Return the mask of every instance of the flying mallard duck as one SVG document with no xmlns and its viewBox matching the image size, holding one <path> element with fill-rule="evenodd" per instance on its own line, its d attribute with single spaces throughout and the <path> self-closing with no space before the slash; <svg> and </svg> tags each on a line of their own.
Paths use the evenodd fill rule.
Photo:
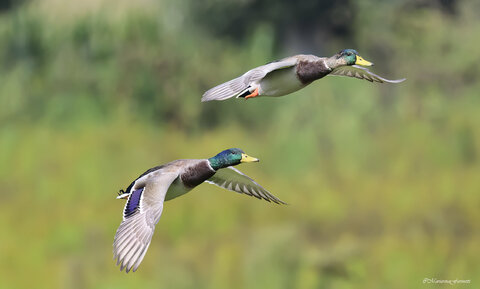
<svg viewBox="0 0 480 289">
<path fill-rule="evenodd" d="M 274 196 L 253 180 L 238 170 L 232 167 L 243 162 L 258 162 L 258 159 L 247 155 L 239 148 L 230 148 L 209 159 L 186 159 L 176 160 L 166 164 L 149 169 L 129 185 L 126 191 L 121 190 L 117 199 L 127 199 L 123 214 L 123 219 L 116 233 L 113 246 L 114 257 L 117 261 L 117 265 L 121 263 L 120 270 L 126 269 L 127 274 L 132 268 L 136 271 L 144 257 L 149 246 L 154 232 L 155 226 L 159 220 L 163 209 L 164 202 L 185 194 L 197 186 L 205 182 L 233 191 L 280 204 L 286 204 Z"/>
<path fill-rule="evenodd" d="M 399 83 L 406 79 L 390 80 L 381 77 L 371 72 L 366 68 L 361 66 L 372 66 L 372 63 L 363 59 L 354 49 L 345 49 L 331 57 L 318 57 L 314 55 L 297 55 L 289 57 L 252 69 L 239 77 L 219 85 L 205 92 L 202 98 L 202 102 L 217 100 L 223 100 L 234 97 L 242 97 L 246 99 L 261 96 L 282 96 L 294 92 L 327 75 L 345 76 L 358 78 L 367 80 L 371 82 L 378 82 Z"/>
</svg>

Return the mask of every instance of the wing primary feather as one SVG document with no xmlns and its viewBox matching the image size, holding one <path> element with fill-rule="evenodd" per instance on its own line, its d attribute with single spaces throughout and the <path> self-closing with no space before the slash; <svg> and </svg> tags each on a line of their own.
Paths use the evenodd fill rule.
<svg viewBox="0 0 480 289">
<path fill-rule="evenodd" d="M 269 202 L 273 202 L 277 204 L 287 204 L 280 200 L 271 194 L 252 179 L 233 167 L 228 167 L 223 169 L 218 170 L 216 174 L 209 179 L 204 182 L 206 182 L 223 188 L 232 191 L 254 197 L 258 199 L 262 199 Z"/>
<path fill-rule="evenodd" d="M 142 252 L 139 256 L 137 260 L 133 266 L 133 272 L 135 272 L 138 268 L 146 253 L 151 242 L 148 242 L 144 248 Z"/>
<path fill-rule="evenodd" d="M 206 102 L 214 100 L 221 101 L 235 96 L 242 93 L 248 86 L 244 81 L 243 76 L 239 77 L 219 85 L 212 88 L 205 92 L 202 97 L 201 101 Z"/>
<path fill-rule="evenodd" d="M 356 65 L 350 66 L 343 66 L 335 68 L 329 75 L 336 76 L 341 76 L 352 77 L 360 79 L 364 79 L 370 82 L 374 82 L 383 83 L 385 82 L 390 83 L 398 83 L 402 82 L 406 80 L 406 78 L 399 79 L 395 80 L 389 80 L 369 71 L 367 68 Z"/>
</svg>

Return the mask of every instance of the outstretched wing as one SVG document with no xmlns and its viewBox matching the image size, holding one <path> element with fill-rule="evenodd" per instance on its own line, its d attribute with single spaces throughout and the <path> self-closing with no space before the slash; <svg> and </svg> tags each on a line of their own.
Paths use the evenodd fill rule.
<svg viewBox="0 0 480 289">
<path fill-rule="evenodd" d="M 251 84 L 259 81 L 272 71 L 290 67 L 296 65 L 297 61 L 296 57 L 289 57 L 281 60 L 269 63 L 251 70 L 239 77 L 219 85 L 205 92 L 202 97 L 201 101 L 204 102 L 215 100 L 219 101 L 231 98 L 245 93 Z"/>
<path fill-rule="evenodd" d="M 384 82 L 391 83 L 398 83 L 403 82 L 406 78 L 395 80 L 389 80 L 384 78 L 369 71 L 367 68 L 356 65 L 350 66 L 341 66 L 334 69 L 332 71 L 329 75 L 339 76 L 354 77 L 359 79 L 363 79 L 367 80 L 371 82 L 375 82 L 384 83 Z"/>
<path fill-rule="evenodd" d="M 161 170 L 157 170 L 138 179 L 133 186 L 125 206 L 123 214 L 123 220 L 117 230 L 114 241 L 113 248 L 114 258 L 120 266 L 120 270 L 126 269 L 127 274 L 132 269 L 136 271 L 144 257 L 150 244 L 154 231 L 156 225 L 161 217 L 165 196 L 168 189 L 172 183 L 178 176 L 178 172 L 164 172 Z"/>
<path fill-rule="evenodd" d="M 223 169 L 219 169 L 211 178 L 205 181 L 205 182 L 216 185 L 225 189 L 255 197 L 259 199 L 263 199 L 270 202 L 271 201 L 278 204 L 287 204 L 282 201 L 270 193 L 252 179 L 233 167 L 228 167 Z"/>
</svg>

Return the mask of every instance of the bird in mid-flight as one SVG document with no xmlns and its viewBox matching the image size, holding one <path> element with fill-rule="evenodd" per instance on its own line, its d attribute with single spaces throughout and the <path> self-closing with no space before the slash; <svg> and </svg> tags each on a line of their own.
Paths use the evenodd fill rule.
<svg viewBox="0 0 480 289">
<path fill-rule="evenodd" d="M 261 96 L 282 96 L 296 91 L 306 86 L 316 80 L 328 75 L 353 77 L 367 80 L 371 82 L 388 83 L 399 83 L 406 79 L 390 80 L 386 79 L 369 71 L 365 66 L 371 66 L 374 64 L 365 60 L 354 49 L 345 49 L 331 57 L 318 57 L 314 55 L 297 55 L 289 57 L 252 69 L 239 77 L 219 85 L 205 92 L 202 97 L 202 102 L 216 100 L 220 101 L 234 97 L 246 99 Z"/>
<path fill-rule="evenodd" d="M 166 164 L 149 169 L 132 182 L 125 191 L 121 190 L 117 199 L 127 199 L 123 212 L 123 219 L 115 235 L 113 247 L 114 258 L 120 266 L 120 270 L 126 269 L 127 274 L 132 268 L 135 272 L 146 254 L 151 241 L 155 227 L 161 216 L 164 202 L 185 194 L 197 186 L 205 182 L 236 192 L 279 204 L 286 204 L 274 196 L 252 179 L 233 167 L 243 162 L 259 162 L 256 158 L 246 155 L 241 149 L 233 148 L 222 151 L 210 159 L 186 159 L 176 160 Z"/>
</svg>

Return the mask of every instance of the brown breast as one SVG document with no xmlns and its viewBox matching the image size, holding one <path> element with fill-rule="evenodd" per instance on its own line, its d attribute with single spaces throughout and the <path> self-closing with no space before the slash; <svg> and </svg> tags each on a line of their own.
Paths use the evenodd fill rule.
<svg viewBox="0 0 480 289">
<path fill-rule="evenodd" d="M 297 65 L 297 70 L 296 72 L 299 79 L 303 84 L 308 84 L 329 74 L 332 71 L 326 67 L 323 61 L 300 61 Z"/>
<path fill-rule="evenodd" d="M 185 186 L 192 188 L 197 186 L 214 175 L 215 171 L 208 165 L 208 159 L 203 161 L 195 164 L 185 169 L 181 175 L 181 179 Z"/>
</svg>

